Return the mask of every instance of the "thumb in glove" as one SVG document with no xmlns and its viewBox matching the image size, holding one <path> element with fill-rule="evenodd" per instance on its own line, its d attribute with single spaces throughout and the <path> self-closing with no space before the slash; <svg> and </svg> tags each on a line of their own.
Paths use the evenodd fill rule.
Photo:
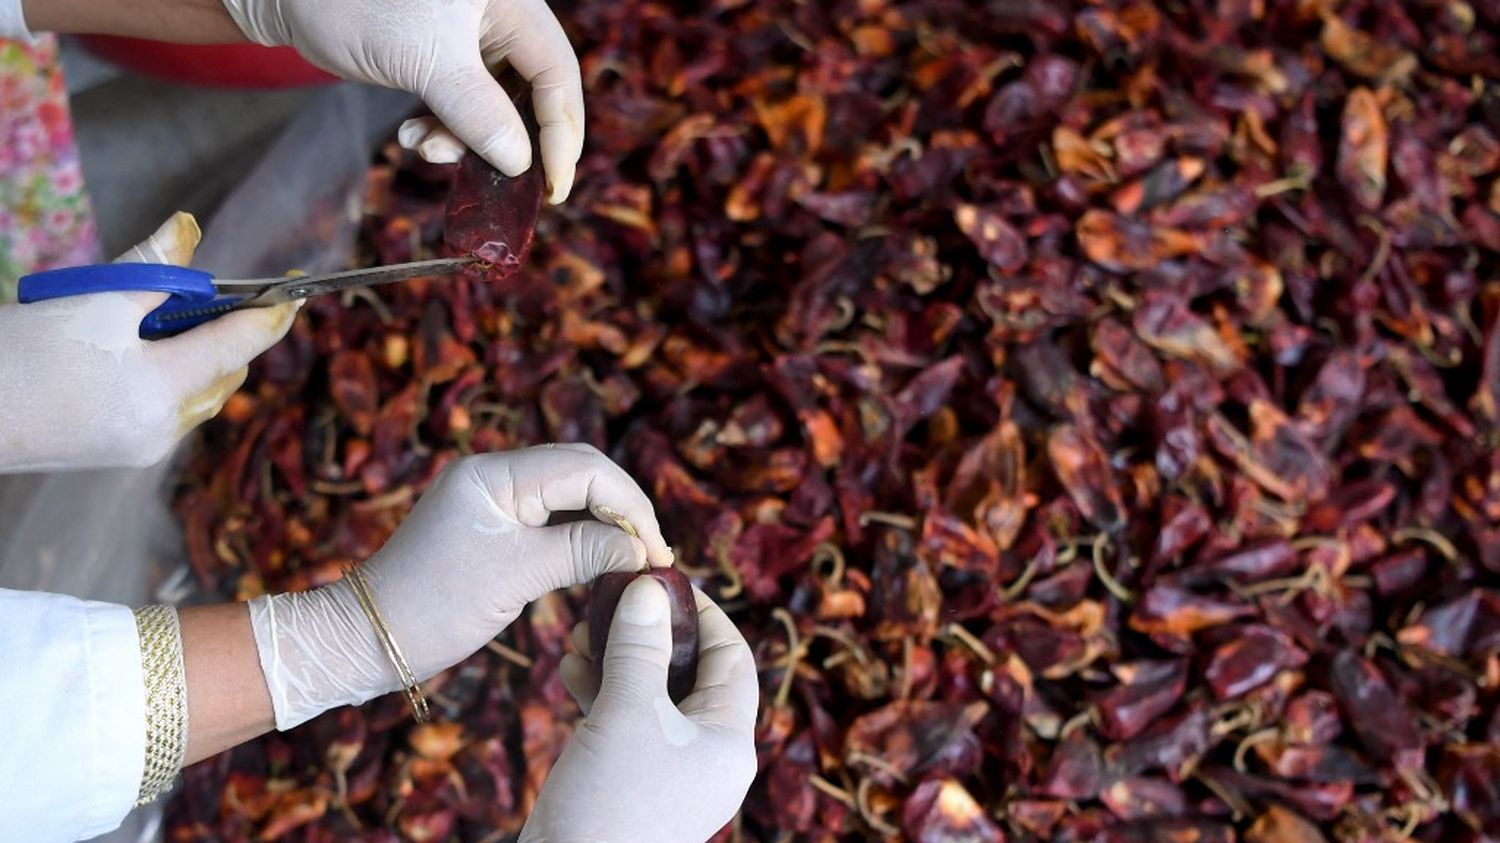
<svg viewBox="0 0 1500 843">
<path fill-rule="evenodd" d="M 665 589 L 651 577 L 640 577 L 626 588 L 615 611 L 605 654 L 569 654 L 561 667 L 565 683 L 588 714 L 550 774 L 522 834 L 521 841 L 613 841 L 617 843 L 700 843 L 733 818 L 756 772 L 754 730 L 760 694 L 752 652 L 726 615 L 701 592 L 697 592 L 701 650 L 695 688 L 679 707 L 672 704 L 666 687 L 672 647 L 669 599 Z M 587 641 L 587 631 L 575 630 L 574 642 Z"/>
</svg>

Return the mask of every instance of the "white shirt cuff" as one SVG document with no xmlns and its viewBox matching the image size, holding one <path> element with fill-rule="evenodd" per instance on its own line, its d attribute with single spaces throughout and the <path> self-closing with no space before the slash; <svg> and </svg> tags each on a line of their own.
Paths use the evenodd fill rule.
<svg viewBox="0 0 1500 843">
<path fill-rule="evenodd" d="M 91 810 L 84 818 L 89 826 L 84 835 L 97 835 L 117 828 L 135 804 L 144 772 L 146 745 L 146 697 L 138 628 L 133 611 L 126 606 L 89 602 L 86 606 L 89 651 L 92 658 L 93 685 L 91 689 L 95 752 L 89 778 L 95 783 L 97 798 L 89 800 Z"/>
<path fill-rule="evenodd" d="M 5 839 L 43 842 L 88 839 L 117 828 L 131 809 L 139 790 L 145 759 L 145 691 L 135 617 L 130 608 L 51 594 L 0 589 L 0 699 L 7 699 L 5 735 L 0 741 L 0 829 Z"/>
</svg>

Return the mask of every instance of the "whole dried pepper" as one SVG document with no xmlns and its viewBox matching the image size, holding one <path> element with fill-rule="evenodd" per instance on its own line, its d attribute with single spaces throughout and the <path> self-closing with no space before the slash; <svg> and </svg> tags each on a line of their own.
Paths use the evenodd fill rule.
<svg viewBox="0 0 1500 843">
<path fill-rule="evenodd" d="M 375 551 L 444 463 L 461 454 L 566 438 L 606 447 L 650 492 L 685 573 L 726 607 L 755 647 L 765 696 L 757 743 L 762 775 L 722 840 L 1441 841 L 1499 837 L 1500 599 L 1500 290 L 1489 270 L 1500 253 L 1500 6 L 1455 2 L 897 0 L 757 3 L 580 0 L 557 8 L 580 51 L 591 125 L 572 201 L 542 216 L 525 266 L 308 305 L 289 338 L 262 359 L 183 477 L 177 504 L 202 585 L 237 597 L 331 581 L 343 560 Z M 577 716 L 557 675 L 582 594 L 543 600 L 499 642 L 428 684 L 438 723 L 414 728 L 395 699 L 333 714 L 196 767 L 170 813 L 171 839 L 500 839 L 516 832 Z M 539 209 L 537 175 L 486 184 L 484 167 L 429 167 L 390 148 L 372 168 L 360 263 L 391 263 L 503 240 L 444 219 L 445 201 L 513 191 L 526 199 L 470 219 L 505 229 Z"/>
<path fill-rule="evenodd" d="M 668 692 L 673 702 L 680 702 L 692 692 L 697 676 L 697 662 L 699 653 L 698 610 L 690 581 L 678 570 L 671 568 L 649 569 L 641 574 L 629 572 L 617 572 L 604 575 L 592 586 L 588 613 L 591 653 L 595 658 L 604 659 L 614 612 L 627 586 L 640 576 L 650 576 L 660 582 L 668 594 L 673 642 L 668 675 Z"/>
<path fill-rule="evenodd" d="M 488 280 L 498 281 L 518 271 L 529 255 L 542 202 L 544 179 L 539 167 L 513 178 L 505 177 L 471 151 L 460 162 L 449 191 L 443 231 L 445 244 L 457 254 L 471 254 L 483 260 L 489 270 Z"/>
</svg>

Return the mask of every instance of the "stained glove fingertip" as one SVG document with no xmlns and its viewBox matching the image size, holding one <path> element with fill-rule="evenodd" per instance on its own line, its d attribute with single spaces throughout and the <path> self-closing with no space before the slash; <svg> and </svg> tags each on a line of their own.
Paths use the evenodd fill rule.
<svg viewBox="0 0 1500 843">
<path fill-rule="evenodd" d="M 552 164 L 547 167 L 546 184 L 546 191 L 549 204 L 556 205 L 562 204 L 569 197 L 574 183 L 576 172 L 576 163 Z"/>
<path fill-rule="evenodd" d="M 549 203 L 554 205 L 561 204 L 570 194 L 575 181 L 577 164 L 582 150 L 581 130 L 574 127 L 545 126 L 541 129 L 540 140 L 541 153 L 546 174 L 546 193 Z"/>
<path fill-rule="evenodd" d="M 572 180 L 571 176 L 565 181 L 560 181 L 556 182 L 549 176 L 546 187 L 548 199 L 548 204 L 556 206 L 564 203 L 570 195 L 572 186 Z"/>
<path fill-rule="evenodd" d="M 265 335 L 271 338 L 270 345 L 280 340 L 290 329 L 297 315 L 305 304 L 305 300 L 298 300 L 278 305 L 268 309 L 264 327 Z"/>
<path fill-rule="evenodd" d="M 201 237 L 201 230 L 194 216 L 190 213 L 178 211 L 160 225 L 151 235 L 119 257 L 117 262 L 173 264 L 183 266 L 190 264 Z"/>
</svg>

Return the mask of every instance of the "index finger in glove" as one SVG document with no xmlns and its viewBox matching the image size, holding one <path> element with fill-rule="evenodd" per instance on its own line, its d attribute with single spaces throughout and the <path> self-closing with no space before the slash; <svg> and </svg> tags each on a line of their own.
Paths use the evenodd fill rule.
<svg viewBox="0 0 1500 843">
<path fill-rule="evenodd" d="M 213 404 L 207 415 L 213 415 L 244 378 L 244 370 L 250 361 L 283 337 L 301 303 L 235 312 L 195 328 L 177 337 L 152 343 L 148 352 L 173 375 L 195 417 L 203 416 L 203 407 Z M 168 219 L 148 238 L 119 257 L 117 263 L 152 263 L 188 266 L 202 237 L 201 230 L 192 214 L 178 212 Z M 127 294 L 144 316 L 167 299 L 165 293 L 144 292 Z"/>
<path fill-rule="evenodd" d="M 185 396 L 193 397 L 214 389 L 246 368 L 251 361 L 283 338 L 292 325 L 301 303 L 295 302 L 268 308 L 253 308 L 229 313 L 174 337 L 156 341 L 149 345 L 147 352 L 163 369 L 171 374 Z"/>
<path fill-rule="evenodd" d="M 682 712 L 700 725 L 731 733 L 753 733 L 756 724 L 759 702 L 759 682 L 753 654 L 748 644 L 724 611 L 700 590 L 694 588 L 699 615 L 700 652 L 694 691 L 681 705 Z"/>
<path fill-rule="evenodd" d="M 559 664 L 559 675 L 568 693 L 575 701 L 583 715 L 587 717 L 591 711 L 600 689 L 601 679 L 598 669 L 577 653 L 567 653 Z"/>
<path fill-rule="evenodd" d="M 551 592 L 589 583 L 608 573 L 639 571 L 645 566 L 645 547 L 639 540 L 602 523 L 588 520 L 528 530 L 527 553 L 512 564 L 503 567 L 501 575 L 506 585 L 506 594 L 517 603 L 516 609 L 530 603 Z"/>
<path fill-rule="evenodd" d="M 580 68 L 576 54 L 557 18 L 543 0 L 517 0 L 517 13 L 525 31 L 503 45 L 510 52 L 484 56 L 488 60 L 504 58 L 531 85 L 533 106 L 539 129 L 539 144 L 547 185 L 548 202 L 558 204 L 565 200 L 572 187 L 577 163 L 582 153 L 584 132 L 584 100 Z"/>
<path fill-rule="evenodd" d="M 478 458 L 477 468 L 482 472 L 508 470 L 514 502 L 513 516 L 527 526 L 544 526 L 553 513 L 587 510 L 606 523 L 617 524 L 621 518 L 633 528 L 647 549 L 647 559 L 652 566 L 663 567 L 672 564 L 672 554 L 664 539 L 651 502 L 633 478 L 596 448 L 582 443 L 529 448 L 523 451 Z M 492 488 L 497 478 L 485 480 Z"/>
<path fill-rule="evenodd" d="M 531 167 L 531 142 L 524 124 L 512 101 L 486 67 L 477 52 L 437 75 L 437 79 L 422 94 L 434 114 L 449 131 L 477 154 L 506 176 L 518 176 Z"/>
<path fill-rule="evenodd" d="M 591 654 L 589 622 L 584 620 L 575 625 L 570 635 L 570 641 L 575 652 L 567 653 L 559 665 L 559 674 L 566 689 L 578 705 L 584 716 L 588 716 L 600 689 L 601 677 L 599 666 Z"/>
</svg>

